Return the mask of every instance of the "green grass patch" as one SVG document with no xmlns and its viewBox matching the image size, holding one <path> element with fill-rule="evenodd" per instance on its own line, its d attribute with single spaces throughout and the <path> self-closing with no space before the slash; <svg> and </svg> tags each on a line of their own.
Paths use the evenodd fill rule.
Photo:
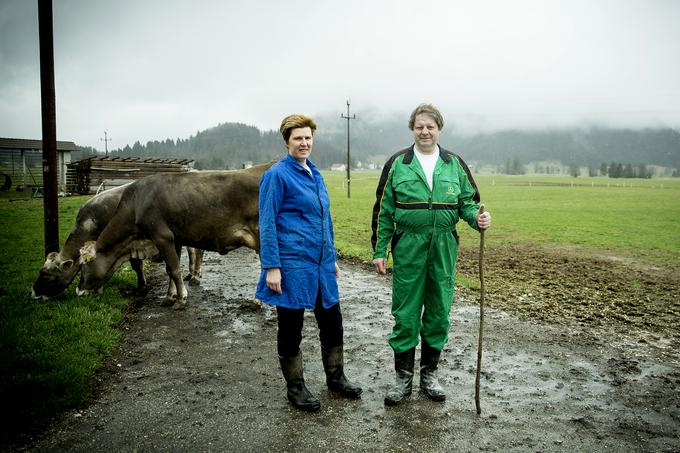
<svg viewBox="0 0 680 453">
<path fill-rule="evenodd" d="M 528 176 L 482 175 L 475 178 L 487 208 L 493 214 L 493 227 L 487 234 L 487 245 L 532 242 L 548 245 L 575 246 L 601 253 L 613 253 L 645 260 L 655 264 L 676 264 L 680 259 L 680 179 L 646 179 L 575 178 L 562 176 Z M 342 253 L 370 261 L 372 252 L 370 242 L 371 230 L 370 225 L 379 171 L 353 173 L 351 181 L 351 198 L 348 199 L 344 173 L 324 172 L 331 199 L 337 247 Z M 458 228 L 463 247 L 477 246 L 479 234 L 462 224 Z"/>
<path fill-rule="evenodd" d="M 4 194 L 0 199 L 0 247 L 3 251 L 0 261 L 0 270 L 4 278 L 0 296 L 0 398 L 3 402 L 3 422 L 8 434 L 12 431 L 9 427 L 35 422 L 60 410 L 80 405 L 90 397 L 95 371 L 118 342 L 120 334 L 116 326 L 122 319 L 127 300 L 120 295 L 120 288 L 135 285 L 136 279 L 129 266 L 122 267 L 107 285 L 103 295 L 96 297 L 76 298 L 74 289 L 76 282 L 62 295 L 48 302 L 30 299 L 30 289 L 44 261 L 43 203 L 41 199 L 12 198 L 13 194 Z M 60 245 L 64 242 L 74 223 L 76 213 L 88 197 L 73 197 L 59 200 Z"/>
</svg>

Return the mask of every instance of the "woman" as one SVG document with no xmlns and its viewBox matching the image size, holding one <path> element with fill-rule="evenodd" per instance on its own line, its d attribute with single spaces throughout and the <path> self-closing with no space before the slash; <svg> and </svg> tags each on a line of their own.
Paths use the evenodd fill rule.
<svg viewBox="0 0 680 453">
<path fill-rule="evenodd" d="M 260 183 L 259 202 L 260 252 L 262 270 L 256 293 L 257 298 L 276 307 L 278 323 L 277 346 L 281 369 L 287 384 L 287 397 L 294 406 L 302 410 L 317 411 L 320 407 L 320 401 L 310 393 L 304 384 L 302 355 L 300 349 L 304 313 L 305 309 L 313 309 L 319 329 L 323 362 L 328 389 L 348 398 L 358 398 L 362 391 L 360 387 L 348 381 L 343 372 L 343 330 L 337 283 L 339 268 L 337 264 L 329 198 L 323 178 L 309 158 L 311 152 L 316 124 L 311 118 L 301 115 L 291 115 L 282 120 L 280 131 L 288 149 L 288 155 L 272 166 L 263 176 Z"/>
</svg>

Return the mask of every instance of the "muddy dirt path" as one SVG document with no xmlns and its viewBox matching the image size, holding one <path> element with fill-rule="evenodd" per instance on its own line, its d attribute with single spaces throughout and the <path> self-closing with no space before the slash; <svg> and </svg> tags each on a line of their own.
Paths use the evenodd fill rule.
<svg viewBox="0 0 680 453">
<path fill-rule="evenodd" d="M 560 316 L 539 306 L 539 316 L 528 316 L 520 304 L 509 304 L 523 294 L 545 305 L 556 304 L 539 291 L 518 287 L 515 299 L 499 292 L 503 276 L 490 279 L 490 307 L 487 311 L 482 386 L 482 416 L 475 416 L 474 385 L 478 321 L 478 310 L 472 294 L 459 291 L 452 313 L 451 337 L 443 355 L 440 378 L 449 395 L 445 403 L 432 403 L 417 393 L 397 408 L 384 408 L 383 394 L 393 381 L 392 354 L 386 342 L 391 326 L 389 277 L 377 276 L 364 265 L 342 262 L 341 295 L 344 320 L 348 376 L 364 386 L 363 398 L 353 402 L 333 396 L 325 388 L 316 326 L 312 313 L 305 317 L 303 349 L 308 387 L 321 399 L 322 409 L 316 415 L 299 412 L 288 404 L 277 358 L 275 313 L 268 307 L 256 307 L 250 302 L 259 271 L 257 256 L 249 250 L 238 250 L 226 256 L 207 253 L 202 286 L 190 288 L 188 308 L 180 313 L 160 305 L 166 282 L 161 265 L 154 266 L 150 280 L 153 290 L 144 298 L 136 301 L 128 316 L 121 346 L 100 374 L 97 396 L 90 406 L 64 414 L 44 433 L 23 447 L 35 451 L 381 451 L 390 452 L 413 451 L 680 451 L 680 362 L 676 337 L 660 328 L 649 334 L 614 322 L 587 323 L 577 316 Z M 463 256 L 461 266 L 471 265 Z"/>
</svg>

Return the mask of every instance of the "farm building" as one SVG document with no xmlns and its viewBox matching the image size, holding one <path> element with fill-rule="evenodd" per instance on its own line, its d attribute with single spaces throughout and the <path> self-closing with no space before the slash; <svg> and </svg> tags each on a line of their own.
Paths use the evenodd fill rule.
<svg viewBox="0 0 680 453">
<path fill-rule="evenodd" d="M 42 141 L 30 139 L 0 138 L 0 184 L 3 190 L 28 190 L 39 191 L 43 186 Z M 58 191 L 66 191 L 66 174 L 67 166 L 71 160 L 71 152 L 77 150 L 76 144 L 69 141 L 57 141 L 58 183 Z"/>
<path fill-rule="evenodd" d="M 67 191 L 72 193 L 87 194 L 97 193 L 102 190 L 122 185 L 137 179 L 156 173 L 166 173 L 187 172 L 192 168 L 193 160 L 189 159 L 170 159 L 135 157 L 96 156 L 69 163 L 66 178 Z"/>
</svg>

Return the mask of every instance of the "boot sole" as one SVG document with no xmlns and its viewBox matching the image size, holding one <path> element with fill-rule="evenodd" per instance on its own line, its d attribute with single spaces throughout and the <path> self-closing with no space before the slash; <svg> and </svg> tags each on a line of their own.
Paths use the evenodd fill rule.
<svg viewBox="0 0 680 453">
<path fill-rule="evenodd" d="M 384 400 L 384 404 L 387 406 L 393 407 L 398 405 L 407 398 L 411 396 L 411 392 L 404 394 L 402 398 L 398 400 L 390 399 L 386 397 Z"/>
<path fill-rule="evenodd" d="M 301 410 L 307 412 L 315 412 L 320 410 L 320 402 L 319 404 L 311 405 L 299 405 L 292 402 L 291 403 L 296 409 Z"/>
<path fill-rule="evenodd" d="M 439 395 L 432 395 L 422 388 L 420 391 L 429 399 L 436 402 L 442 402 L 446 400 L 446 396 L 445 394 Z"/>
<path fill-rule="evenodd" d="M 361 396 L 363 391 L 362 389 L 358 389 L 358 391 L 350 392 L 339 388 L 335 388 L 328 385 L 328 389 L 332 392 L 341 396 L 351 399 L 359 399 Z"/>
</svg>

